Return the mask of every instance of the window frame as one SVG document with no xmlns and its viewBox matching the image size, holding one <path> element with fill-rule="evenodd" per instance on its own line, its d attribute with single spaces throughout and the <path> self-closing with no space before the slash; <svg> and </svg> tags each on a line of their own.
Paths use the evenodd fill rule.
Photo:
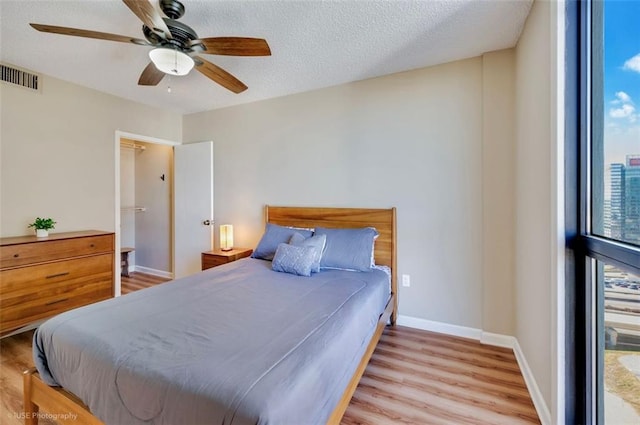
<svg viewBox="0 0 640 425">
<path fill-rule="evenodd" d="M 603 2 L 570 0 L 566 2 L 565 101 L 565 229 L 566 233 L 565 270 L 565 354 L 566 358 L 565 379 L 565 418 L 567 423 L 604 424 L 603 385 L 603 362 L 601 358 L 604 348 L 603 332 L 604 328 L 604 311 L 598 307 L 604 305 L 603 292 L 596 281 L 597 267 L 595 259 L 635 274 L 640 274 L 640 250 L 637 246 L 591 234 L 591 200 L 592 140 L 597 124 L 592 122 L 592 46 L 595 39 L 602 40 L 599 27 L 593 25 L 593 16 L 601 17 Z"/>
</svg>

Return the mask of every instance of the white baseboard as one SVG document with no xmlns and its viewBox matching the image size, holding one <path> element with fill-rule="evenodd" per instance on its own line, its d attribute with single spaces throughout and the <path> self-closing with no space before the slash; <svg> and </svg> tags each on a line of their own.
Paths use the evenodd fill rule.
<svg viewBox="0 0 640 425">
<path fill-rule="evenodd" d="M 523 376 L 533 402 L 542 425 L 552 425 L 551 415 L 547 405 L 541 393 L 536 381 L 518 342 L 514 337 L 514 342 L 513 351 Z"/>
<path fill-rule="evenodd" d="M 171 279 L 175 278 L 174 277 L 173 273 L 165 271 L 149 268 L 142 266 L 137 265 L 133 266 L 133 271 L 139 272 L 156 276 Z"/>
<path fill-rule="evenodd" d="M 505 335 L 486 332 L 483 331 L 480 340 L 481 343 L 489 345 L 496 346 L 513 349 L 516 342 L 516 338 L 512 336 Z"/>
<path fill-rule="evenodd" d="M 399 315 L 397 319 L 397 324 L 403 326 L 440 333 L 467 338 L 478 340 L 481 338 L 482 331 L 478 329 L 456 325 L 447 324 L 442 322 L 433 321 L 424 319 L 401 315 Z"/>
<path fill-rule="evenodd" d="M 552 425 L 550 412 L 542 395 L 532 372 L 528 365 L 526 359 L 516 338 L 512 336 L 485 332 L 480 329 L 455 325 L 408 316 L 398 315 L 397 324 L 403 326 L 461 337 L 474 339 L 484 344 L 508 348 L 512 349 L 524 379 L 542 425 Z"/>
</svg>

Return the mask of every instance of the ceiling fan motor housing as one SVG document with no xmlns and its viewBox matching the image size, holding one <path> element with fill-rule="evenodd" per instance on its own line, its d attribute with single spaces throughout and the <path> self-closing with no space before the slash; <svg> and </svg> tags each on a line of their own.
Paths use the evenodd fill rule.
<svg viewBox="0 0 640 425">
<path fill-rule="evenodd" d="M 160 0 L 160 6 L 162 10 L 167 17 L 162 18 L 171 33 L 171 39 L 166 39 L 145 25 L 143 25 L 143 33 L 146 39 L 153 45 L 158 46 L 174 48 L 186 53 L 205 50 L 201 44 L 197 43 L 192 46 L 191 41 L 198 39 L 197 33 L 192 28 L 185 24 L 176 20 L 184 15 L 185 9 L 182 3 L 176 0 Z"/>
<path fill-rule="evenodd" d="M 197 33 L 187 25 L 170 18 L 163 18 L 164 21 L 171 33 L 172 39 L 164 39 L 145 25 L 143 25 L 143 32 L 146 39 L 151 43 L 158 46 L 167 46 L 178 49 L 185 52 L 190 50 L 191 40 L 195 40 L 198 39 Z"/>
<path fill-rule="evenodd" d="M 160 0 L 160 6 L 165 15 L 172 19 L 179 19 L 184 15 L 185 11 L 184 5 L 180 1 L 174 0 Z"/>
</svg>

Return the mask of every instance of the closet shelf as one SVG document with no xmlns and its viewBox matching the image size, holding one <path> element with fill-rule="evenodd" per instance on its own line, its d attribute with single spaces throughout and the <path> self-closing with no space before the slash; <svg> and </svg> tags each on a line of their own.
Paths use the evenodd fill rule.
<svg viewBox="0 0 640 425">
<path fill-rule="evenodd" d="M 121 142 L 120 147 L 123 148 L 137 150 L 139 150 L 143 151 L 147 148 L 143 145 L 141 145 L 134 143 Z"/>
</svg>

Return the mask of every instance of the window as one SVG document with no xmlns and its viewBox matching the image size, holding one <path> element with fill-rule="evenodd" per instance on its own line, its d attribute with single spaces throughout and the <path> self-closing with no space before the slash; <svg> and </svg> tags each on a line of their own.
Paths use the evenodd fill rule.
<svg viewBox="0 0 640 425">
<path fill-rule="evenodd" d="M 593 19 L 594 37 L 592 47 L 592 137 L 591 142 L 592 176 L 591 186 L 592 200 L 592 234 L 640 246 L 640 107 L 636 103 L 640 104 L 640 2 L 630 1 L 606 1 L 599 4 Z"/>
<path fill-rule="evenodd" d="M 602 375 L 602 409 L 604 413 L 604 423 L 612 424 L 640 423 L 640 379 L 636 376 L 640 371 L 640 274 L 634 274 L 601 261 L 593 260 L 595 268 L 594 277 L 596 281 L 594 287 L 598 288 L 599 312 L 598 322 L 603 324 L 599 329 L 598 339 L 603 342 L 598 356 Z"/>
<path fill-rule="evenodd" d="M 637 377 L 640 360 L 640 24 L 640 1 L 604 1 L 567 2 L 567 49 L 565 158 L 566 226 L 568 239 L 566 321 L 574 326 L 567 333 L 567 422 L 595 424 L 614 423 L 640 423 L 640 381 Z"/>
</svg>

